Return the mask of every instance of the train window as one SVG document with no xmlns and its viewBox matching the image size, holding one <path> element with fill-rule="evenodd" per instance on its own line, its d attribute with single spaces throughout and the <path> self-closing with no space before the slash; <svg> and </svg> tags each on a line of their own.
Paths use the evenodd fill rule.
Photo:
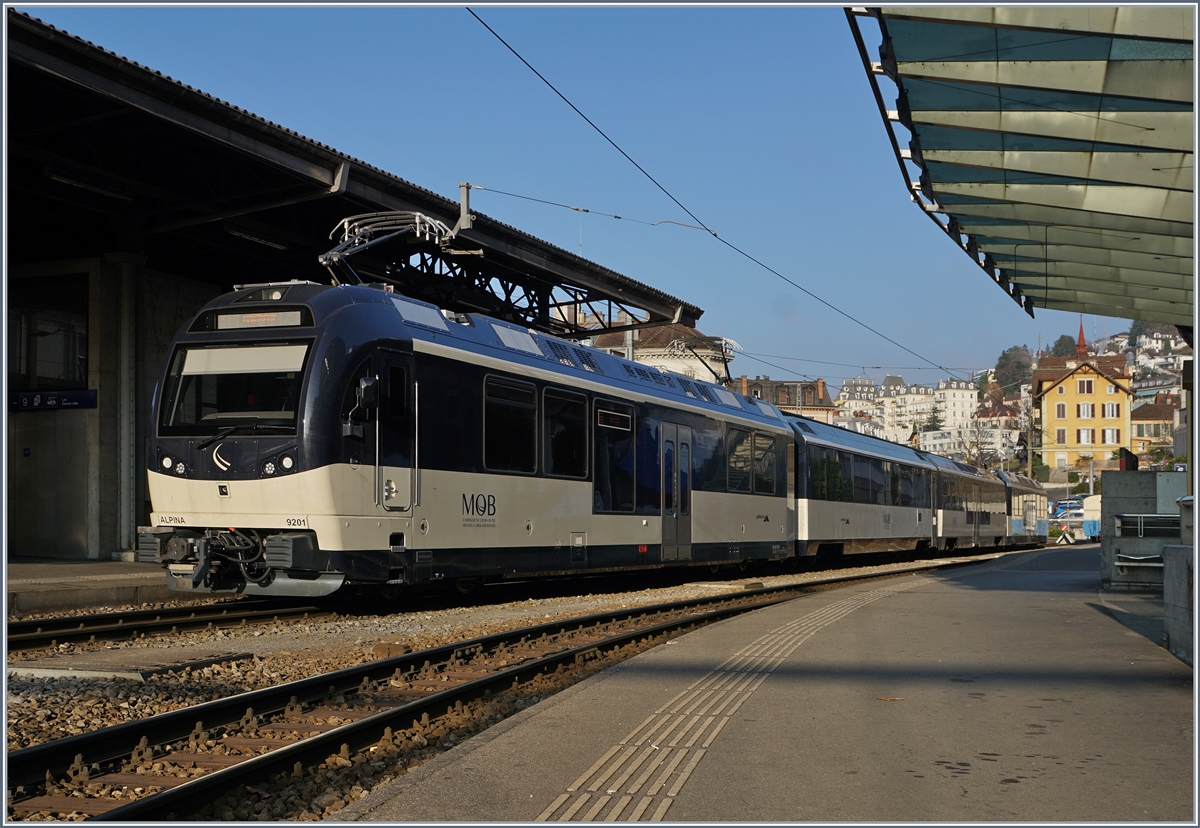
<svg viewBox="0 0 1200 828">
<path fill-rule="evenodd" d="M 308 344 L 278 344 L 272 345 L 180 349 L 173 360 L 167 382 L 168 392 L 161 410 L 160 433 L 164 435 L 187 436 L 213 435 L 231 426 L 278 434 L 294 434 L 304 365 L 308 349 Z"/>
<path fill-rule="evenodd" d="M 834 499 L 844 502 L 854 502 L 855 498 L 854 454 L 842 451 L 837 452 L 838 460 L 838 482 L 837 487 L 838 497 Z"/>
<path fill-rule="evenodd" d="M 543 435 L 543 451 L 545 474 L 555 477 L 587 478 L 587 400 L 584 396 L 562 391 L 548 389 L 544 392 Z"/>
<path fill-rule="evenodd" d="M 931 485 L 930 474 L 927 469 L 912 469 L 913 489 L 913 501 L 912 506 L 925 509 L 931 508 L 932 503 L 931 498 Z"/>
<path fill-rule="evenodd" d="M 716 423 L 710 421 L 699 427 L 693 428 L 691 449 L 692 447 L 695 485 L 702 491 L 724 491 L 726 487 L 727 466 L 723 450 L 723 432 L 719 430 Z"/>
<path fill-rule="evenodd" d="M 816 500 L 827 500 L 826 473 L 826 450 L 818 446 L 811 445 L 807 447 L 809 494 L 809 498 Z"/>
<path fill-rule="evenodd" d="M 675 482 L 674 453 L 675 447 L 673 441 L 665 441 L 663 449 L 663 502 L 664 518 L 667 511 L 674 511 L 676 507 L 675 500 Z"/>
<path fill-rule="evenodd" d="M 635 477 L 635 513 L 640 514 L 661 515 L 661 489 L 662 479 L 660 440 L 661 431 L 660 423 L 649 416 L 637 417 L 635 445 L 636 464 Z"/>
<path fill-rule="evenodd" d="M 871 459 L 871 490 L 872 496 L 871 503 L 877 505 L 890 505 L 890 463 L 879 459 Z"/>
<path fill-rule="evenodd" d="M 682 515 L 688 515 L 690 508 L 691 477 L 690 452 L 688 443 L 681 443 L 679 447 L 679 510 Z"/>
<path fill-rule="evenodd" d="M 489 377 L 485 382 L 484 440 L 484 465 L 488 470 L 532 474 L 537 470 L 537 409 L 536 390 L 532 385 Z"/>
<path fill-rule="evenodd" d="M 893 502 L 895 506 L 910 507 L 914 505 L 913 486 L 913 469 L 899 464 L 893 464 Z"/>
<path fill-rule="evenodd" d="M 862 504 L 874 503 L 871 491 L 871 461 L 869 457 L 853 456 L 853 480 L 854 492 L 853 501 Z"/>
<path fill-rule="evenodd" d="M 753 446 L 751 434 L 748 430 L 730 427 L 727 433 L 727 454 L 728 458 L 727 475 L 727 486 L 729 491 L 736 492 L 751 492 L 751 477 L 753 465 Z"/>
<path fill-rule="evenodd" d="M 635 448 L 632 407 L 614 403 L 597 401 L 595 409 L 594 452 L 594 508 L 596 512 L 634 512 Z"/>
<path fill-rule="evenodd" d="M 754 492 L 758 494 L 774 494 L 776 490 L 776 463 L 775 440 L 773 435 L 756 432 L 754 436 Z"/>
</svg>

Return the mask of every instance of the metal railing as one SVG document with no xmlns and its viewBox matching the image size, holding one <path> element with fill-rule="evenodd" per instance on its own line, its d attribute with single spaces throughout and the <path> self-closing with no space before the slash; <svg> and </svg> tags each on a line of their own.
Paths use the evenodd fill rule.
<svg viewBox="0 0 1200 828">
<path fill-rule="evenodd" d="M 1169 538 L 1178 539 L 1180 535 L 1180 514 L 1119 514 L 1114 516 L 1115 520 L 1115 537 L 1154 538 Z"/>
</svg>

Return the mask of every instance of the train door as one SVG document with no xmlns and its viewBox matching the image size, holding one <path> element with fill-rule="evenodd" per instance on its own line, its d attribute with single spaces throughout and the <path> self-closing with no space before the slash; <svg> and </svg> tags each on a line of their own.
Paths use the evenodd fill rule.
<svg viewBox="0 0 1200 828">
<path fill-rule="evenodd" d="M 398 353 L 382 352 L 378 383 L 381 387 L 376 441 L 376 501 L 387 511 L 407 511 L 411 509 L 415 469 L 414 456 L 415 410 L 410 357 Z"/>
<path fill-rule="evenodd" d="M 1039 517 L 1036 500 L 1028 496 L 1022 496 L 1021 500 L 1023 504 L 1023 530 L 1022 534 L 1035 536 Z"/>
<path fill-rule="evenodd" d="M 663 422 L 660 442 L 662 483 L 661 487 L 662 507 L 662 559 L 667 560 L 690 560 L 692 556 L 691 549 L 691 506 L 692 496 L 691 461 L 691 427 Z"/>
<path fill-rule="evenodd" d="M 972 483 L 969 486 L 969 501 L 966 505 L 970 521 L 973 546 L 979 546 L 981 538 L 980 525 L 983 518 L 983 507 L 980 484 Z"/>
</svg>

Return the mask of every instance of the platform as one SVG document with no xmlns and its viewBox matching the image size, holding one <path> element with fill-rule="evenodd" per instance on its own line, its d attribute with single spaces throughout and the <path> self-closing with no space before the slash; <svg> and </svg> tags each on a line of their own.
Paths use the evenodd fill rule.
<svg viewBox="0 0 1200 828">
<path fill-rule="evenodd" d="M 186 600 L 186 594 L 171 592 L 167 586 L 165 573 L 159 564 L 71 559 L 11 558 L 5 564 L 6 609 L 8 618 L 20 617 L 33 612 L 57 613 L 81 609 L 140 605 L 168 601 Z"/>
<path fill-rule="evenodd" d="M 740 821 L 1194 821 L 1192 670 L 1152 639 L 1153 596 L 1120 595 L 1121 608 L 1100 593 L 1098 546 L 1049 548 L 935 574 L 903 576 L 810 595 L 692 632 L 551 697 L 377 790 L 331 817 L 334 821 Z"/>
</svg>

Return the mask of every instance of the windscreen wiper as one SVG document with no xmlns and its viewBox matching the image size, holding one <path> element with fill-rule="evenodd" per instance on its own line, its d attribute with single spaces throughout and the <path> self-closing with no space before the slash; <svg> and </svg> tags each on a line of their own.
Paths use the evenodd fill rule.
<svg viewBox="0 0 1200 828">
<path fill-rule="evenodd" d="M 241 423 L 232 425 L 220 430 L 217 434 L 201 443 L 196 446 L 196 451 L 202 451 L 217 441 L 232 434 L 241 429 L 262 430 L 273 428 L 278 429 L 290 429 L 289 425 L 276 423 L 272 424 L 257 422 L 250 423 Z"/>
<path fill-rule="evenodd" d="M 231 434 L 240 429 L 249 427 L 253 424 L 236 424 L 220 430 L 217 434 L 201 443 L 196 446 L 196 451 L 202 451 L 217 441 Z"/>
</svg>

